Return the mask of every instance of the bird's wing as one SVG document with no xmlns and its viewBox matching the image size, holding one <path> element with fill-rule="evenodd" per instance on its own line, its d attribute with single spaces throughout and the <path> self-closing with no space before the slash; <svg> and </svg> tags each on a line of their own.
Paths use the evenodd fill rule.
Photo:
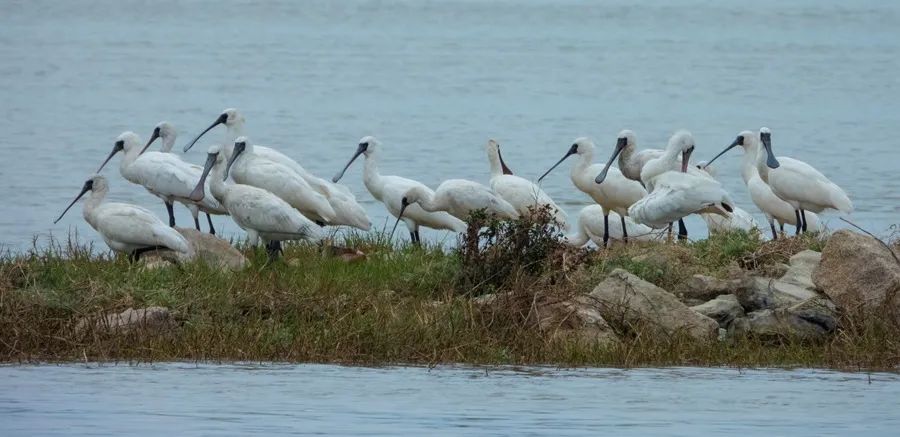
<svg viewBox="0 0 900 437">
<path fill-rule="evenodd" d="M 133 205 L 121 203 L 104 203 L 97 207 L 94 213 L 96 217 L 97 229 L 105 238 L 137 246 L 164 246 L 177 251 L 184 252 L 189 252 L 188 242 L 175 230 L 167 226 L 152 213 L 146 209 Z"/>
</svg>

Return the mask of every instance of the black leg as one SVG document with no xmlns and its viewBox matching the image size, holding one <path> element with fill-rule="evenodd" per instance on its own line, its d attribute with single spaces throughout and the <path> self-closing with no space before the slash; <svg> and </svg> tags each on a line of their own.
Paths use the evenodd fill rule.
<svg viewBox="0 0 900 437">
<path fill-rule="evenodd" d="M 801 231 L 802 225 L 802 221 L 801 217 L 800 212 L 799 210 L 795 210 L 796 224 L 796 230 L 795 235 L 799 235 Z"/>
<path fill-rule="evenodd" d="M 174 227 L 176 226 L 175 221 L 173 207 L 173 203 L 169 202 L 164 202 L 166 207 L 169 219 L 169 225 L 170 227 Z"/>
<path fill-rule="evenodd" d="M 193 218 L 194 218 L 195 227 L 198 232 L 202 232 L 202 230 L 201 230 L 198 216 L 194 216 Z"/>
<path fill-rule="evenodd" d="M 688 235 L 686 227 L 682 219 L 679 219 L 678 222 L 678 239 L 681 240 L 686 240 Z"/>
<path fill-rule="evenodd" d="M 415 244 L 416 242 L 416 237 L 415 232 L 411 231 L 410 232 L 410 239 L 411 243 Z"/>
<path fill-rule="evenodd" d="M 418 228 L 416 228 L 415 232 L 414 230 L 415 240 L 416 244 L 421 244 L 421 240 L 420 235 Z"/>
<path fill-rule="evenodd" d="M 606 248 L 608 244 L 609 236 L 609 227 L 608 214 L 604 214 L 604 229 L 603 242 L 604 248 Z"/>
<path fill-rule="evenodd" d="M 628 239 L 628 235 L 624 216 L 620 215 L 620 219 L 622 228 L 623 236 L 623 240 L 626 244 Z"/>
<path fill-rule="evenodd" d="M 772 233 L 773 239 L 773 240 L 777 240 L 777 234 L 775 226 L 773 221 L 770 221 L 770 225 Z"/>
<path fill-rule="evenodd" d="M 281 244 L 279 240 L 274 240 L 266 243 L 266 250 L 268 257 L 268 262 L 273 262 L 278 259 L 278 256 L 283 252 Z"/>
<path fill-rule="evenodd" d="M 784 222 L 780 222 L 780 231 L 783 235 L 784 231 Z"/>
<path fill-rule="evenodd" d="M 216 232 L 212 222 L 210 214 L 207 213 L 206 215 L 208 223 L 209 229 L 209 233 L 212 235 L 216 235 Z"/>
<path fill-rule="evenodd" d="M 807 222 L 804 209 L 800 209 L 800 215 L 803 222 L 802 227 L 803 234 L 807 232 Z"/>
<path fill-rule="evenodd" d="M 667 228 L 667 242 L 669 242 L 672 240 L 673 224 L 671 223 L 670 222 Z"/>
</svg>

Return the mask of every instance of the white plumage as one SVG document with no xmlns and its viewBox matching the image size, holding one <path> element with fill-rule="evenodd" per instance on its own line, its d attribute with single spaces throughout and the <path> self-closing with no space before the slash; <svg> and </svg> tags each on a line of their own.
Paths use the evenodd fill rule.
<svg viewBox="0 0 900 437">
<path fill-rule="evenodd" d="M 529 215 L 534 208 L 548 208 L 553 219 L 564 229 L 569 230 L 567 214 L 537 185 L 528 180 L 513 174 L 504 163 L 500 154 L 500 146 L 495 140 L 490 139 L 485 147 L 490 165 L 491 176 L 490 183 L 492 189 L 501 197 L 512 205 L 520 215 Z"/>
<path fill-rule="evenodd" d="M 570 177 L 576 188 L 590 196 L 595 202 L 601 206 L 603 211 L 617 213 L 621 226 L 620 232 L 628 232 L 624 218 L 628 213 L 628 207 L 648 194 L 640 183 L 627 178 L 615 167 L 605 168 L 600 164 L 592 164 L 595 145 L 590 139 L 581 137 L 575 140 L 565 155 L 541 176 L 540 181 L 555 168 L 571 155 L 579 155 L 570 172 Z M 596 183 L 596 178 L 602 171 L 607 171 L 605 179 L 602 183 Z M 604 227 L 608 228 L 608 219 L 604 219 Z M 610 235 L 608 229 L 600 235 Z"/>
<path fill-rule="evenodd" d="M 121 175 L 128 181 L 141 186 L 164 201 L 169 215 L 169 226 L 175 226 L 172 204 L 178 202 L 186 206 L 192 213 L 197 230 L 200 230 L 198 215 L 200 210 L 210 214 L 224 214 L 224 210 L 214 198 L 210 198 L 195 202 L 188 198 L 200 178 L 201 168 L 184 161 L 177 155 L 167 152 L 145 151 L 159 135 L 155 135 L 142 148 L 139 136 L 131 131 L 123 133 L 118 137 L 110 154 L 99 168 L 98 173 L 112 158 L 117 153 L 121 151 L 124 155 L 119 167 Z"/>
<path fill-rule="evenodd" d="M 733 209 L 733 203 L 728 194 L 719 183 L 710 177 L 686 173 L 690 155 L 694 148 L 694 140 L 690 133 L 683 130 L 674 134 L 670 139 L 664 154 L 660 157 L 650 161 L 643 167 L 641 174 L 642 182 L 651 190 L 649 195 L 629 207 L 629 215 L 637 222 L 659 229 L 667 226 L 674 221 L 695 213 L 708 213 L 719 214 L 727 217 Z M 679 153 L 681 153 L 681 171 L 670 170 L 677 162 Z"/>
<path fill-rule="evenodd" d="M 766 153 L 759 146 L 758 134 L 748 131 L 742 131 L 732 143 L 710 161 L 710 163 L 734 147 L 741 146 L 744 151 L 741 163 L 741 175 L 752 201 L 765 216 L 771 230 L 773 239 L 777 239 L 778 233 L 775 224 L 776 220 L 782 231 L 784 224 L 797 225 L 795 209 L 788 203 L 776 196 L 768 184 L 761 179 L 757 167 L 758 153 Z M 807 211 L 806 218 L 809 226 L 816 231 L 821 229 L 817 214 Z M 707 171 L 710 169 L 709 164 L 702 165 Z"/>
<path fill-rule="evenodd" d="M 590 241 L 600 247 L 604 245 L 605 227 L 605 210 L 599 205 L 595 204 L 586 206 L 580 210 L 573 232 L 564 237 L 564 242 L 575 247 L 580 247 Z M 609 212 L 609 218 L 614 221 L 623 221 L 629 239 L 642 240 L 651 240 L 659 238 L 659 233 L 648 226 L 636 223 L 629 217 L 623 217 L 615 212 Z M 624 235 L 620 227 L 614 226 L 609 227 L 608 239 L 624 241 Z"/>
<path fill-rule="evenodd" d="M 103 201 L 108 191 L 108 183 L 104 177 L 96 175 L 85 182 L 81 192 L 68 206 L 54 223 L 58 222 L 73 205 L 87 192 L 91 192 L 83 207 L 83 217 L 101 236 L 108 246 L 115 251 L 129 254 L 136 258 L 144 250 L 163 248 L 190 255 L 191 249 L 186 239 L 174 229 L 166 225 L 147 209 L 134 205 L 123 203 L 107 203 Z"/>
<path fill-rule="evenodd" d="M 381 144 L 375 137 L 367 136 L 361 139 L 358 145 L 357 150 L 343 169 L 334 176 L 333 182 L 337 182 L 359 155 L 364 155 L 365 161 L 363 175 L 364 184 L 375 199 L 383 203 L 391 215 L 402 220 L 406 225 L 414 242 L 420 242 L 419 230 L 420 226 L 441 230 L 450 230 L 456 232 L 461 232 L 465 230 L 466 226 L 464 222 L 443 211 L 435 212 L 428 212 L 418 205 L 411 205 L 405 209 L 401 218 L 400 214 L 403 209 L 403 197 L 410 190 L 416 188 L 432 196 L 435 192 L 420 182 L 397 176 L 381 174 L 378 168 L 378 160 L 381 154 Z"/>
<path fill-rule="evenodd" d="M 255 144 L 253 150 L 257 157 L 266 159 L 285 166 L 293 171 L 302 178 L 317 192 L 326 198 L 335 214 L 328 224 L 337 226 L 342 225 L 350 226 L 366 231 L 370 229 L 371 222 L 364 209 L 357 201 L 355 197 L 347 187 L 329 182 L 316 176 L 308 171 L 294 160 L 272 148 L 256 145 Z M 207 132 L 220 124 L 227 126 L 222 151 L 228 159 L 233 155 L 233 146 L 237 138 L 243 135 L 244 116 L 232 107 L 223 111 L 217 119 L 184 148 L 186 152 Z"/>
<path fill-rule="evenodd" d="M 479 210 L 483 210 L 487 213 L 506 219 L 514 219 L 520 216 L 514 207 L 486 186 L 472 181 L 460 179 L 450 179 L 441 183 L 435 191 L 414 187 L 407 191 L 403 198 L 403 205 L 417 204 L 429 212 L 444 211 L 461 220 L 466 221 L 472 212 Z"/>
<path fill-rule="evenodd" d="M 200 183 L 204 183 L 210 176 L 209 186 L 212 193 L 221 203 L 239 226 L 247 232 L 251 241 L 255 242 L 258 237 L 267 243 L 270 257 L 274 257 L 280 249 L 280 241 L 294 240 L 318 241 L 326 236 L 324 231 L 316 224 L 304 216 L 292 206 L 275 194 L 260 188 L 242 184 L 225 182 L 228 176 L 226 159 L 219 146 L 212 146 L 208 152 L 208 157 Z M 197 199 L 204 195 L 202 187 L 199 183 L 191 197 Z"/>
<path fill-rule="evenodd" d="M 309 219 L 323 224 L 331 222 L 335 218 L 336 214 L 327 199 L 315 190 L 298 174 L 288 166 L 261 156 L 255 152 L 256 146 L 252 145 L 247 138 L 242 136 L 237 138 L 232 148 L 232 153 L 228 158 L 227 165 L 228 173 L 237 184 L 253 186 L 271 192 L 299 211 Z"/>
<path fill-rule="evenodd" d="M 853 209 L 852 202 L 843 190 L 810 165 L 802 161 L 785 157 L 775 157 L 771 145 L 771 131 L 763 126 L 760 130 L 760 139 L 765 149 L 757 155 L 757 168 L 761 179 L 770 186 L 774 194 L 791 205 L 795 210 L 795 214 L 803 220 L 806 210 L 818 213 L 826 209 L 834 209 L 849 214 Z M 797 229 L 808 230 L 809 223 Z"/>
</svg>

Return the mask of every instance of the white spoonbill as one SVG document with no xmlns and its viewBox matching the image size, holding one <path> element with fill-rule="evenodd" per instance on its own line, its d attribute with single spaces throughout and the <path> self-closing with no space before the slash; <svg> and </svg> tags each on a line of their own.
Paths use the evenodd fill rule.
<svg viewBox="0 0 900 437">
<path fill-rule="evenodd" d="M 278 196 L 266 190 L 248 185 L 224 182 L 229 178 L 226 159 L 219 146 L 212 146 L 208 151 L 208 157 L 200 180 L 190 197 L 196 201 L 205 196 L 204 187 L 207 177 L 211 176 L 209 188 L 212 193 L 223 205 L 236 223 L 247 232 L 250 240 L 255 242 L 259 237 L 264 241 L 269 259 L 274 260 L 281 251 L 281 241 L 292 240 L 320 241 L 326 236 L 323 230 Z"/>
<path fill-rule="evenodd" d="M 573 232 L 564 237 L 564 242 L 575 247 L 582 247 L 590 240 L 599 247 L 603 247 L 608 239 L 623 241 L 627 238 L 639 240 L 652 240 L 659 237 L 658 232 L 647 226 L 636 223 L 630 218 L 621 216 L 615 212 L 606 213 L 602 206 L 595 204 L 583 207 L 577 217 L 577 223 Z M 614 225 L 607 234 L 606 224 L 610 215 L 614 220 L 619 219 L 624 223 L 625 230 L 621 231 Z"/>
<path fill-rule="evenodd" d="M 356 151 L 345 166 L 333 178 L 333 182 L 340 180 L 348 168 L 360 155 L 364 155 L 365 161 L 363 176 L 365 186 L 375 199 L 383 203 L 391 215 L 404 221 L 410 233 L 411 240 L 415 243 L 420 243 L 419 226 L 442 230 L 450 230 L 456 232 L 463 232 L 466 228 L 465 222 L 445 212 L 428 212 L 419 205 L 410 205 L 404 211 L 403 204 L 403 197 L 410 189 L 417 188 L 433 196 L 434 192 L 422 183 L 402 177 L 390 175 L 381 175 L 378 168 L 378 160 L 381 154 L 381 144 L 375 137 L 367 136 L 360 140 Z"/>
<path fill-rule="evenodd" d="M 222 215 L 227 213 L 223 207 L 211 196 L 207 196 L 201 202 L 185 203 L 185 206 L 189 209 L 194 219 L 195 225 L 199 231 L 199 220 L 198 215 L 200 211 L 205 213 L 211 235 L 217 234 L 211 219 L 211 215 Z M 144 148 L 142 154 L 146 153 L 146 149 L 157 139 L 161 140 L 162 144 L 159 151 L 162 153 L 169 153 L 177 157 L 172 150 L 177 136 L 177 132 L 173 125 L 166 121 L 162 121 L 155 127 L 147 144 Z M 197 180 L 202 172 L 202 167 L 187 162 L 196 174 Z M 170 215 L 170 221 L 174 221 L 174 217 Z"/>
<path fill-rule="evenodd" d="M 611 156 L 601 172 L 596 177 L 595 182 L 598 184 L 603 184 L 605 180 L 613 162 L 618 158 L 619 169 L 624 177 L 639 182 L 649 190 L 641 179 L 641 172 L 647 163 L 663 156 L 666 151 L 659 149 L 649 149 L 637 150 L 637 145 L 635 133 L 628 129 L 624 129 L 618 134 L 616 146 Z M 678 220 L 679 232 L 679 238 L 683 238 L 686 233 L 686 227 L 682 219 Z M 677 159 L 672 161 L 672 170 L 676 170 L 680 168 L 681 162 Z M 694 173 L 694 169 L 688 168 L 688 172 Z"/>
<path fill-rule="evenodd" d="M 193 214 L 196 230 L 200 230 L 198 215 L 199 204 L 203 205 L 204 210 L 220 214 L 223 213 L 222 207 L 213 198 L 199 203 L 188 199 L 200 176 L 201 169 L 184 161 L 172 153 L 154 152 L 145 152 L 151 143 L 149 141 L 142 149 L 140 139 L 137 134 L 129 131 L 120 135 L 114 144 L 113 149 L 97 171 L 99 173 L 118 151 L 124 154 L 120 166 L 120 174 L 128 181 L 141 186 L 164 201 L 169 217 L 169 225 L 174 228 L 175 224 L 173 205 L 175 201 L 184 204 Z"/>
<path fill-rule="evenodd" d="M 659 229 L 667 226 L 674 221 L 695 213 L 712 213 L 727 216 L 733 211 L 733 203 L 728 194 L 717 181 L 711 178 L 687 173 L 689 158 L 694 149 L 694 139 L 689 132 L 679 131 L 672 136 L 663 155 L 648 162 L 642 169 L 641 178 L 650 191 L 648 195 L 631 206 L 628 213 L 637 222 Z M 679 153 L 681 154 L 681 171 L 674 171 L 670 169 L 677 162 Z M 679 237 L 686 238 L 687 234 L 686 229 L 679 229 Z"/>
<path fill-rule="evenodd" d="M 783 234 L 785 224 L 797 225 L 795 210 L 791 205 L 774 194 L 768 184 L 761 179 L 757 167 L 758 153 L 766 153 L 760 149 L 758 135 L 750 131 L 742 131 L 730 145 L 703 166 L 707 169 L 710 164 L 731 149 L 739 145 L 745 150 L 741 163 L 741 175 L 753 202 L 766 217 L 771 229 L 773 240 L 778 238 L 775 224 L 776 220 Z M 814 230 L 821 230 L 817 215 L 808 211 L 805 216 Z"/>
<path fill-rule="evenodd" d="M 98 232 L 109 247 L 114 251 L 128 254 L 132 261 L 136 261 L 143 252 L 160 249 L 167 249 L 189 255 L 191 251 L 189 244 L 183 236 L 173 228 L 167 226 L 151 212 L 144 208 L 132 204 L 103 202 L 108 190 L 107 180 L 103 176 L 94 175 L 84 183 L 82 190 L 54 222 L 57 223 L 86 192 L 92 192 L 83 207 L 83 217 L 94 230 Z"/>
<path fill-rule="evenodd" d="M 485 147 L 490 165 L 491 176 L 490 183 L 492 189 L 501 197 L 512 205 L 520 215 L 529 215 L 534 208 L 547 208 L 555 221 L 565 230 L 569 229 L 567 215 L 539 186 L 521 177 L 514 175 L 505 164 L 500 153 L 500 146 L 495 140 L 490 139 Z"/>
<path fill-rule="evenodd" d="M 590 196 L 596 203 L 600 205 L 605 213 L 604 218 L 604 246 L 610 237 L 609 228 L 609 213 L 614 212 L 619 215 L 623 239 L 627 242 L 628 234 L 625 219 L 628 207 L 648 194 L 640 183 L 626 178 L 622 174 L 617 168 L 602 169 L 608 172 L 606 179 L 602 184 L 595 183 L 595 179 L 603 166 L 599 164 L 592 164 L 595 147 L 594 143 L 587 138 L 582 137 L 576 139 L 562 158 L 542 175 L 538 180 L 539 183 L 554 169 L 570 156 L 575 155 L 579 156 L 571 170 L 570 177 L 576 188 Z"/>
<path fill-rule="evenodd" d="M 326 198 L 316 191 L 298 174 L 288 166 L 262 157 L 255 152 L 256 146 L 252 145 L 246 137 L 242 136 L 237 138 L 232 148 L 232 152 L 227 161 L 226 174 L 230 174 L 236 183 L 253 186 L 270 192 L 284 200 L 299 211 L 305 216 L 321 225 L 331 222 L 335 217 L 335 212 Z"/>
<path fill-rule="evenodd" d="M 444 211 L 463 221 L 467 221 L 471 213 L 478 210 L 484 210 L 487 214 L 492 214 L 504 219 L 514 219 L 520 216 L 514 207 L 486 186 L 472 181 L 460 179 L 451 179 L 443 182 L 434 191 L 418 186 L 411 188 L 403 195 L 400 216 L 410 204 L 417 204 L 426 211 L 431 212 Z"/>
<path fill-rule="evenodd" d="M 721 233 L 738 230 L 741 231 L 750 231 L 754 229 L 759 229 L 758 225 L 750 213 L 735 205 L 731 205 L 734 209 L 732 213 L 727 217 L 717 214 L 709 214 L 707 213 L 699 214 L 706 223 L 710 234 Z M 701 161 L 695 167 L 699 170 L 708 174 L 711 178 L 715 179 L 716 173 L 713 167 L 709 166 L 709 163 Z"/>
<path fill-rule="evenodd" d="M 816 169 L 802 161 L 786 157 L 775 157 L 771 144 L 771 132 L 768 128 L 764 127 L 760 129 L 760 139 L 765 149 L 765 153 L 759 152 L 757 159 L 757 166 L 761 179 L 770 186 L 774 194 L 791 205 L 795 210 L 796 221 L 800 224 L 797 228 L 797 233 L 807 231 L 808 225 L 806 221 L 805 212 L 810 211 L 818 213 L 826 209 L 834 209 L 848 214 L 852 212 L 853 208 L 852 204 L 845 192 Z"/>
<path fill-rule="evenodd" d="M 272 148 L 256 145 L 253 152 L 258 156 L 284 165 L 296 172 L 301 177 L 316 191 L 327 199 L 334 212 L 334 217 L 327 224 L 337 226 L 342 225 L 351 226 L 366 231 L 370 230 L 371 222 L 364 209 L 357 201 L 355 197 L 347 187 L 329 182 L 312 174 L 294 160 Z M 233 145 L 238 137 L 243 135 L 244 116 L 234 108 L 229 108 L 224 110 L 216 120 L 183 149 L 186 153 L 203 135 L 220 124 L 226 127 L 223 152 L 228 159 L 232 156 Z M 241 183 L 250 183 L 241 181 L 238 174 L 235 180 Z"/>
</svg>

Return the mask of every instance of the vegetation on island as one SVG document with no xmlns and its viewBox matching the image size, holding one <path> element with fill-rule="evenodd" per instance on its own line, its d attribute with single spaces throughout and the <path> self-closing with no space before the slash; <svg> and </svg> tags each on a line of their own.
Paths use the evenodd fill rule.
<svg viewBox="0 0 900 437">
<path fill-rule="evenodd" d="M 635 241 L 601 250 L 570 248 L 561 242 L 559 229 L 543 220 L 495 221 L 483 217 L 450 250 L 438 246 L 398 244 L 382 234 L 351 234 L 342 243 L 363 251 L 365 258 L 351 263 L 323 253 L 322 247 L 312 244 L 287 244 L 282 260 L 269 265 L 263 252 L 243 246 L 253 265 L 239 272 L 224 272 L 197 262 L 154 270 L 112 254 L 100 254 L 73 238 L 0 258 L 0 362 L 119 361 L 138 362 L 179 360 L 320 362 L 375 365 L 456 363 L 579 366 L 794 366 L 851 369 L 895 369 L 900 361 L 900 330 L 889 321 L 867 318 L 862 323 L 845 314 L 838 331 L 824 340 L 745 338 L 703 343 L 682 336 L 623 335 L 620 343 L 605 345 L 550 336 L 540 328 L 534 309 L 543 299 L 561 299 L 590 291 L 614 269 L 618 267 L 677 295 L 695 273 L 723 278 L 731 268 L 765 273 L 804 249 L 822 250 L 825 239 L 812 234 L 766 242 L 758 233 L 733 232 L 698 241 L 675 243 Z M 174 329 L 133 329 L 112 334 L 87 322 L 111 313 L 149 306 L 167 307 L 178 323 Z M 477 296 L 503 293 L 502 304 L 480 305 Z"/>
</svg>

